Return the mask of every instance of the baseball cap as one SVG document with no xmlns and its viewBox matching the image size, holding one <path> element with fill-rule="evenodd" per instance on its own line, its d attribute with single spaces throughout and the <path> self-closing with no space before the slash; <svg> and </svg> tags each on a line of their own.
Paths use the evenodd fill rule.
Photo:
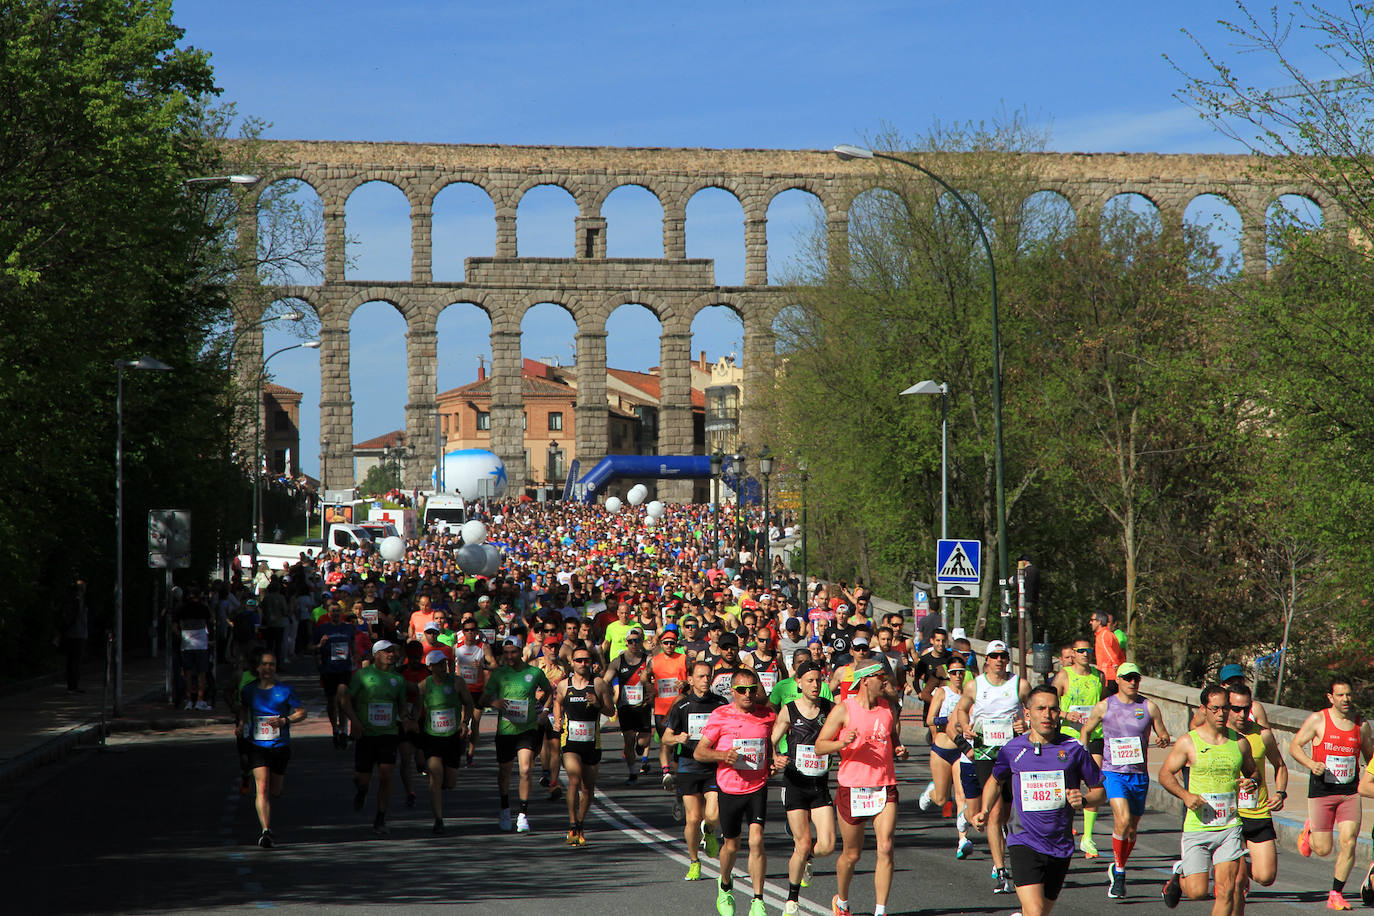
<svg viewBox="0 0 1374 916">
<path fill-rule="evenodd" d="M 856 647 L 862 646 L 866 648 L 869 644 L 869 640 L 865 637 L 859 636 L 851 640 L 851 646 Z"/>
<path fill-rule="evenodd" d="M 503 648 L 508 647 L 514 647 L 518 649 L 523 647 L 523 642 L 519 637 L 511 636 L 503 640 L 502 645 Z"/>
<path fill-rule="evenodd" d="M 960 627 L 954 627 L 950 634 L 951 641 L 967 638 L 964 628 Z"/>
<path fill-rule="evenodd" d="M 1244 670 L 1241 665 L 1233 663 L 1222 667 L 1219 674 L 1219 681 L 1224 683 L 1226 681 L 1237 677 L 1244 678 Z M 1118 677 L 1120 673 L 1120 669 L 1118 669 Z"/>
<path fill-rule="evenodd" d="M 1117 678 L 1119 679 L 1128 675 L 1133 675 L 1142 676 L 1140 668 L 1135 663 L 1129 662 L 1125 662 L 1117 668 Z"/>
<path fill-rule="evenodd" d="M 424 632 L 439 632 L 440 628 L 437 623 L 431 621 L 425 625 Z"/>
<path fill-rule="evenodd" d="M 489 603 L 492 599 L 486 595 L 481 595 L 477 600 L 478 604 L 485 603 Z"/>
<path fill-rule="evenodd" d="M 390 641 L 384 639 L 376 642 L 372 648 L 372 655 L 382 651 L 392 649 L 394 648 L 394 644 Z"/>
<path fill-rule="evenodd" d="M 836 613 L 839 614 L 849 613 L 851 609 L 849 605 L 841 603 L 836 608 Z"/>
<path fill-rule="evenodd" d="M 877 662 L 854 670 L 851 680 L 851 684 L 856 684 L 861 680 L 866 677 L 883 673 L 883 666 Z"/>
<path fill-rule="evenodd" d="M 786 620 L 784 627 L 789 630 L 800 630 L 801 624 L 799 619 L 795 617 L 791 617 Z"/>
<path fill-rule="evenodd" d="M 721 635 L 717 640 L 718 647 L 722 649 L 729 648 L 739 648 L 739 641 L 736 635 L 732 633 L 726 632 Z"/>
<path fill-rule="evenodd" d="M 443 651 L 436 649 L 426 654 L 424 658 L 424 664 L 430 665 L 447 661 L 447 657 Z"/>
<path fill-rule="evenodd" d="M 1001 652 L 1010 654 L 1007 644 L 1001 640 L 994 640 L 989 642 L 986 648 L 985 655 Z"/>
</svg>

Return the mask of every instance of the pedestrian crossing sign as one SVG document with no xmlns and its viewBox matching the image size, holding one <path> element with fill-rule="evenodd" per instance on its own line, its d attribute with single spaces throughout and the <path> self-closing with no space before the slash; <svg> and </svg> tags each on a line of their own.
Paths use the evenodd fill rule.
<svg viewBox="0 0 1374 916">
<path fill-rule="evenodd" d="M 950 584 L 977 585 L 980 581 L 981 542 L 977 540 L 941 539 L 937 545 L 937 565 L 936 582 L 940 584 Z"/>
</svg>

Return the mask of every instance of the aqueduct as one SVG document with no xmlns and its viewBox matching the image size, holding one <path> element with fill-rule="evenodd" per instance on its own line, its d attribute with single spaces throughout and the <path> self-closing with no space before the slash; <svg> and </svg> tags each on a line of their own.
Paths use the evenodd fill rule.
<svg viewBox="0 0 1374 916">
<path fill-rule="evenodd" d="M 262 359 L 262 308 L 275 299 L 296 298 L 310 304 L 320 319 L 322 477 L 334 488 L 352 485 L 353 405 L 350 376 L 349 318 L 361 304 L 380 300 L 392 304 L 405 318 L 407 375 L 406 434 L 419 455 L 434 455 L 437 370 L 436 326 L 439 313 L 451 303 L 471 303 L 485 310 L 491 321 L 492 447 L 506 462 L 511 480 L 524 480 L 521 386 L 521 321 L 527 309 L 544 301 L 563 305 L 576 321 L 576 451 L 586 468 L 606 453 L 606 321 L 623 303 L 647 306 L 661 322 L 659 454 L 687 454 L 693 448 L 690 397 L 691 323 L 699 310 L 720 304 L 736 310 L 744 324 L 745 397 L 740 423 L 745 439 L 758 422 L 758 405 L 747 398 L 772 371 L 775 317 L 789 301 L 787 288 L 768 285 L 766 216 L 773 197 L 796 188 L 814 195 L 824 213 L 829 251 L 847 251 L 850 207 L 857 195 L 880 185 L 881 173 L 870 160 L 843 161 L 828 151 L 437 145 L 393 143 L 270 141 L 261 145 L 267 172 L 256 194 L 273 182 L 294 178 L 311 186 L 322 200 L 325 242 L 323 283 L 279 288 L 240 304 L 235 334 L 242 367 L 255 373 Z M 1181 223 L 1186 207 L 1202 194 L 1229 200 L 1241 218 L 1240 251 L 1247 271 L 1265 264 L 1265 213 L 1282 194 L 1310 198 L 1332 225 L 1336 217 L 1316 189 L 1284 184 L 1257 175 L 1249 155 L 1031 154 L 1041 190 L 1062 194 L 1079 220 L 1092 220 L 1116 194 L 1138 194 L 1154 202 L 1164 223 Z M 404 194 L 410 209 L 411 261 L 409 282 L 376 283 L 345 278 L 345 203 L 356 188 L 374 181 L 390 183 Z M 483 188 L 495 208 L 495 257 L 469 258 L 464 282 L 434 282 L 432 234 L 435 195 L 456 182 Z M 686 258 L 686 206 L 694 194 L 706 188 L 725 189 L 739 201 L 744 215 L 744 285 L 716 286 L 712 260 Z M 562 186 L 576 201 L 574 258 L 521 258 L 516 243 L 516 211 L 523 194 L 538 185 Z M 662 208 L 662 259 L 607 258 L 603 204 L 613 189 L 637 185 L 654 194 Z M 239 242 L 248 252 L 256 249 L 255 208 L 250 194 L 240 222 Z M 426 485 L 430 461 L 409 462 L 406 486 Z M 667 482 L 660 491 L 665 499 L 685 499 L 688 484 Z M 937 169 L 959 157 L 948 154 L 923 160 Z"/>
</svg>

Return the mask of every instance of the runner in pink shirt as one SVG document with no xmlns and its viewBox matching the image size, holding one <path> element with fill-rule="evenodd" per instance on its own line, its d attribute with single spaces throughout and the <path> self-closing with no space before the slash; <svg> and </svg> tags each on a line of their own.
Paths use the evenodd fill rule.
<svg viewBox="0 0 1374 916">
<path fill-rule="evenodd" d="M 735 910 L 731 875 L 738 853 L 743 824 L 747 816 L 749 827 L 749 854 L 748 867 L 753 894 L 748 916 L 765 916 L 763 893 L 766 865 L 764 838 L 767 804 L 767 781 L 774 763 L 770 751 L 770 737 L 776 715 L 766 701 L 757 675 L 752 669 L 736 669 L 731 682 L 731 704 L 714 709 L 707 721 L 693 756 L 700 763 L 716 763 L 716 782 L 719 789 L 719 822 L 722 841 L 719 854 L 721 881 L 717 897 L 717 912 L 723 916 L 733 916 Z"/>
</svg>

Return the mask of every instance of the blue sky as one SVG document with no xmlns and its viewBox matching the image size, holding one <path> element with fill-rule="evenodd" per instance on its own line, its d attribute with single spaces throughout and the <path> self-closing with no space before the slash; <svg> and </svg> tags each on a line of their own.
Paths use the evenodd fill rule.
<svg viewBox="0 0 1374 916">
<path fill-rule="evenodd" d="M 1050 149 L 1065 151 L 1238 152 L 1173 96 L 1185 82 L 1164 57 L 1165 53 L 1199 73 L 1204 65 L 1185 28 L 1214 52 L 1252 67 L 1254 86 L 1290 83 L 1258 55 L 1242 56 L 1215 20 L 1236 14 L 1231 2 L 1086 3 L 934 2 L 702 2 L 690 3 L 416 2 L 364 3 L 351 0 L 184 0 L 173 7 L 187 43 L 210 51 L 218 83 L 241 113 L 269 121 L 268 138 L 477 143 L 802 148 L 861 142 L 888 126 L 914 137 L 938 122 L 993 121 L 1002 111 L 1022 109 L 1051 132 Z M 367 304 L 351 325 L 356 442 L 402 427 L 406 396 L 403 321 L 388 305 Z M 409 239 L 405 208 L 395 190 L 369 184 L 350 200 L 347 213 L 357 279 L 409 279 Z M 695 197 L 688 212 L 688 255 L 717 258 L 717 282 L 742 283 L 742 217 L 731 197 Z M 455 197 L 436 202 L 436 279 L 461 279 L 462 256 L 492 253 L 489 203 Z M 475 379 L 478 358 L 488 353 L 486 318 L 473 307 L 453 307 L 440 319 L 440 391 Z M 560 190 L 539 189 L 517 213 L 521 254 L 571 256 L 573 204 Z M 612 257 L 661 254 L 656 208 L 624 188 L 608 202 L 608 243 Z M 310 474 L 318 472 L 318 352 L 297 349 L 272 361 L 274 379 L 304 393 L 301 464 Z M 657 320 L 633 305 L 617 311 L 608 325 L 610 364 L 640 371 L 658 363 Z M 524 321 L 524 355 L 571 357 L 572 320 L 554 306 L 540 306 Z M 810 214 L 800 192 L 769 213 L 770 275 L 785 269 Z M 709 310 L 694 325 L 694 348 L 715 357 L 741 350 L 742 328 L 725 310 Z M 289 329 L 267 333 L 267 352 L 293 341 Z"/>
</svg>

